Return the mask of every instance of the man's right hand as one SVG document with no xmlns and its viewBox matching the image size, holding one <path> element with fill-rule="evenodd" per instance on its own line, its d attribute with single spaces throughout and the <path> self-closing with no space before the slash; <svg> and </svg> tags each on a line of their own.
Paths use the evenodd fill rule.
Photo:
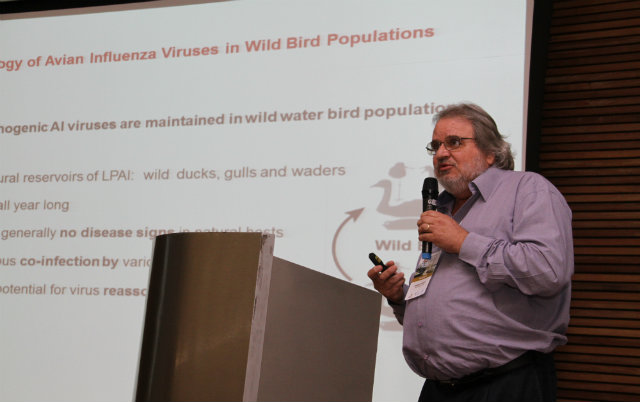
<svg viewBox="0 0 640 402">
<path fill-rule="evenodd" d="M 389 267 L 382 273 L 382 266 L 378 265 L 370 269 L 367 274 L 371 280 L 375 289 L 390 301 L 394 303 L 400 304 L 403 302 L 404 296 L 403 286 L 405 282 L 404 275 L 402 272 L 398 272 L 398 268 L 393 261 L 389 261 L 386 265 Z"/>
</svg>

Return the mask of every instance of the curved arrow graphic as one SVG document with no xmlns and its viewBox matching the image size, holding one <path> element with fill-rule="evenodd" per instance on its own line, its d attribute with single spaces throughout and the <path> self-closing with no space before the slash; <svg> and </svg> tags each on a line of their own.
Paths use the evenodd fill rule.
<svg viewBox="0 0 640 402">
<path fill-rule="evenodd" d="M 351 219 L 355 222 L 361 214 L 365 208 L 361 208 L 351 211 L 347 211 L 346 214 L 349 215 L 340 225 L 336 231 L 333 239 L 332 246 L 332 253 L 334 261 L 339 271 L 344 275 L 347 280 L 351 281 L 352 279 L 342 268 L 338 260 L 336 251 L 337 239 L 340 232 L 343 228 Z"/>
</svg>

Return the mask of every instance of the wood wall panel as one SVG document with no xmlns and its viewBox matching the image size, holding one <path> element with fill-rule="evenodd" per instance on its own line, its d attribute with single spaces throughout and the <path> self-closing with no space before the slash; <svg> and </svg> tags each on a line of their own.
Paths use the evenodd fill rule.
<svg viewBox="0 0 640 402">
<path fill-rule="evenodd" d="M 555 0 L 552 7 L 546 69 L 538 161 L 539 172 L 553 182 L 565 196 L 573 211 L 575 264 L 570 327 L 568 331 L 569 344 L 557 349 L 558 399 L 562 401 L 640 401 L 640 1 L 604 0 Z"/>
</svg>

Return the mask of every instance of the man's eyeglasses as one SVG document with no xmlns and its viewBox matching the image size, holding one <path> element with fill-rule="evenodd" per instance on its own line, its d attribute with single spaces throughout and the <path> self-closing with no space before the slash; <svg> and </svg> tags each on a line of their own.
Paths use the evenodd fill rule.
<svg viewBox="0 0 640 402">
<path fill-rule="evenodd" d="M 426 147 L 428 154 L 432 156 L 436 154 L 441 145 L 444 145 L 448 151 L 453 151 L 459 148 L 462 144 L 462 140 L 474 140 L 474 138 L 468 137 L 461 137 L 452 135 L 445 137 L 444 142 L 436 140 L 431 141 Z"/>
</svg>

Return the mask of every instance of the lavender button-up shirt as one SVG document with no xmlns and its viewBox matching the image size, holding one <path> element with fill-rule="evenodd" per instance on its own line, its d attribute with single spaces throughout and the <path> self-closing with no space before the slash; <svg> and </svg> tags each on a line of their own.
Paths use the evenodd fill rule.
<svg viewBox="0 0 640 402">
<path fill-rule="evenodd" d="M 425 294 L 400 305 L 392 305 L 397 318 L 404 328 L 403 354 L 410 367 L 422 377 L 442 380 L 459 378 L 477 371 L 504 364 L 529 350 L 548 352 L 567 341 L 565 335 L 569 320 L 571 281 L 574 265 L 571 220 L 571 212 L 562 194 L 542 176 L 528 172 L 516 172 L 490 168 L 470 184 L 472 196 L 453 217 L 469 233 L 458 255 L 442 252 L 438 265 Z M 438 198 L 439 211 L 450 215 L 455 199 L 444 191 Z"/>
</svg>

